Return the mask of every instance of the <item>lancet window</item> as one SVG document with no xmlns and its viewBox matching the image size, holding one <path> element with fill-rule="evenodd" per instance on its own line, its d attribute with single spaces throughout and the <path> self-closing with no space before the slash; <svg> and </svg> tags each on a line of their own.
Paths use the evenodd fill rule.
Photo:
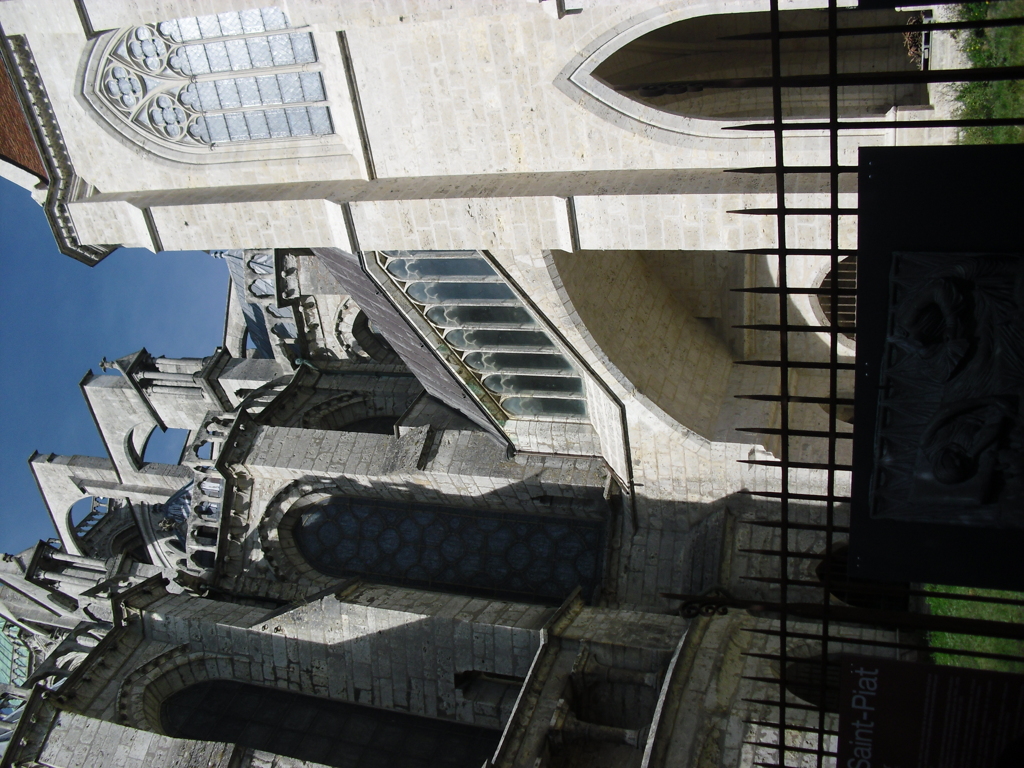
<svg viewBox="0 0 1024 768">
<path fill-rule="evenodd" d="M 485 389 L 499 402 L 502 409 L 512 418 L 561 418 L 584 417 L 587 413 L 583 382 L 575 367 L 532 313 L 482 255 L 475 251 L 400 251 L 379 253 L 381 265 L 388 276 L 405 294 L 415 307 Z"/>
<path fill-rule="evenodd" d="M 271 7 L 145 24 L 115 33 L 95 71 L 95 89 L 104 104 L 128 125 L 157 139 L 181 147 L 199 147 L 238 142 L 320 136 L 334 133 L 312 33 L 291 28 L 282 9 Z"/>
</svg>

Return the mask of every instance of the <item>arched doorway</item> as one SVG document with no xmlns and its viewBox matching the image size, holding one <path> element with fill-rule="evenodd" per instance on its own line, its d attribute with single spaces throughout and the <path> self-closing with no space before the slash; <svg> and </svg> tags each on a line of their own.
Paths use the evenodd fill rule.
<svg viewBox="0 0 1024 768">
<path fill-rule="evenodd" d="M 232 680 L 210 680 L 190 685 L 166 698 L 161 707 L 161 726 L 172 737 L 232 743 L 277 754 L 331 766 L 417 768 L 428 765 L 440 768 L 476 768 L 492 756 L 501 731 L 333 700 Z"/>
<path fill-rule="evenodd" d="M 857 255 L 852 255 L 839 262 L 836 269 L 827 272 L 819 287 L 824 292 L 817 294 L 818 303 L 828 324 L 834 323 L 841 328 L 854 328 L 856 321 L 856 295 L 852 293 L 857 287 Z M 846 331 L 842 333 L 851 340 L 855 339 L 855 331 Z M 833 299 L 831 292 L 835 286 L 842 293 Z"/>
<path fill-rule="evenodd" d="M 640 103 L 672 114 L 705 119 L 768 119 L 774 114 L 771 87 L 725 87 L 712 84 L 723 80 L 771 77 L 772 42 L 762 37 L 771 30 L 769 12 L 699 16 L 663 26 L 628 43 L 603 61 L 592 73 L 598 80 Z M 838 73 L 915 71 L 920 65 L 900 34 L 840 36 L 838 43 Z M 881 115 L 893 107 L 928 104 L 927 88 L 922 85 L 896 85 L 847 86 L 839 89 L 839 115 L 845 117 Z M 781 40 L 782 76 L 828 75 L 828 37 L 811 37 Z M 783 117 L 791 118 L 828 116 L 829 106 L 827 87 L 783 88 Z M 920 15 L 890 11 L 856 11 L 844 8 L 839 15 L 839 26 L 903 25 Z M 792 10 L 780 12 L 780 26 L 783 31 L 828 29 L 828 16 L 825 10 Z"/>
</svg>

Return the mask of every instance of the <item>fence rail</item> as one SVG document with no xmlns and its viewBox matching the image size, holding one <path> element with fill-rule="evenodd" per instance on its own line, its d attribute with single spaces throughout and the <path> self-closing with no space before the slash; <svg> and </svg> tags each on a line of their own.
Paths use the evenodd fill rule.
<svg viewBox="0 0 1024 768">
<path fill-rule="evenodd" d="M 912 129 L 1024 126 L 1024 115 L 966 119 L 955 116 L 907 120 L 839 117 L 841 89 L 856 85 L 937 84 L 1024 79 L 1024 68 L 1014 65 L 936 70 L 934 56 L 916 72 L 839 72 L 839 42 L 858 36 L 931 32 L 956 33 L 1024 26 L 1024 18 L 932 21 L 905 26 L 862 24 L 852 9 L 839 9 L 837 0 L 828 0 L 827 28 L 781 30 L 779 0 L 770 0 L 770 31 L 724 37 L 729 40 L 768 41 L 771 46 L 771 76 L 636 83 L 618 87 L 645 96 L 713 89 L 771 89 L 772 118 L 727 126 L 728 130 L 772 134 L 776 164 L 730 171 L 775 176 L 775 204 L 743 212 L 775 217 L 776 247 L 737 252 L 776 259 L 777 285 L 739 288 L 735 291 L 777 302 L 778 322 L 737 326 L 771 340 L 778 353 L 776 359 L 748 359 L 742 364 L 778 370 L 778 392 L 751 392 L 740 397 L 772 404 L 777 408 L 776 424 L 751 424 L 740 431 L 774 438 L 778 447 L 774 459 L 748 459 L 746 463 L 777 467 L 781 478 L 778 490 L 747 491 L 750 495 L 776 502 L 777 517 L 744 523 L 770 531 L 775 537 L 773 547 L 747 549 L 746 553 L 773 561 L 778 576 L 749 576 L 747 580 L 772 593 L 773 602 L 734 599 L 727 595 L 665 595 L 682 601 L 683 615 L 715 617 L 739 609 L 769 620 L 747 630 L 772 641 L 766 650 L 747 654 L 761 661 L 765 671 L 745 678 L 760 687 L 746 702 L 760 708 L 745 721 L 752 729 L 746 743 L 753 751 L 752 765 L 836 767 L 838 726 L 835 703 L 838 693 L 836 650 L 863 649 L 927 662 L 945 654 L 955 664 L 1024 664 L 1024 625 L 1008 620 L 938 615 L 929 609 L 929 601 L 942 600 L 969 612 L 988 607 L 1007 609 L 1024 606 L 1024 595 L 967 592 L 948 587 L 874 582 L 848 577 L 842 557 L 848 532 L 848 478 L 853 467 L 841 455 L 851 436 L 839 428 L 840 407 L 851 407 L 855 400 L 840 380 L 855 368 L 839 345 L 841 337 L 854 335 L 850 304 L 856 294 L 848 273 L 814 288 L 792 284 L 789 266 L 794 257 L 828 256 L 830 275 L 840 275 L 840 263 L 858 252 L 839 242 L 840 218 L 858 214 L 845 197 L 840 205 L 840 179 L 858 171 L 840 151 L 840 139 L 848 144 L 850 130 L 899 129 L 899 144 L 913 143 Z M 828 41 L 828 73 L 794 75 L 787 67 L 787 41 L 813 38 Z M 799 119 L 785 115 L 786 90 L 797 86 L 828 89 L 828 117 Z M 830 186 L 827 205 L 791 207 L 784 194 L 799 174 L 828 174 Z M 790 216 L 827 217 L 832 228 L 829 247 L 807 248 L 789 244 Z M 822 131 L 827 139 L 829 164 L 793 165 L 786 159 L 791 139 Z M 821 327 L 791 320 L 791 299 L 802 295 L 844 311 L 824 312 L 828 325 Z M 807 332 L 823 333 L 829 344 L 828 360 L 803 360 L 792 341 Z M 828 378 L 828 394 L 806 395 L 792 390 L 790 372 L 813 371 Z M 822 408 L 828 415 L 827 429 L 806 429 L 792 416 L 798 408 Z M 950 644 L 946 636 L 1001 638 L 1012 642 L 1010 649 Z M 816 470 L 824 480 L 814 494 L 796 486 L 791 469 Z M 825 444 L 822 459 L 809 462 L 794 449 L 797 441 L 810 438 Z M 889 634 L 851 636 L 850 627 L 884 628 Z M 800 546 L 808 531 L 814 535 L 814 552 Z M 806 501 L 817 505 L 818 517 L 808 521 Z M 821 651 L 813 659 L 805 656 L 809 642 Z M 816 579 L 806 573 L 817 562 Z"/>
</svg>

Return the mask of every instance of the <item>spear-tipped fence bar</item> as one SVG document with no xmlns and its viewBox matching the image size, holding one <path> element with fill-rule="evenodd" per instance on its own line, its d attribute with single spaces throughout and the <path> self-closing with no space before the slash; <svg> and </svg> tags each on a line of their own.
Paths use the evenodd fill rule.
<svg viewBox="0 0 1024 768">
<path fill-rule="evenodd" d="M 990 67 L 889 72 L 869 72 L 822 74 L 809 74 L 697 80 L 676 80 L 618 86 L 614 89 L 619 92 L 650 91 L 660 90 L 665 93 L 697 92 L 708 89 L 796 88 L 833 88 L 906 84 L 925 84 L 959 82 L 989 82 L 1024 79 L 1024 66 Z M 874 122 L 866 124 L 861 123 L 861 127 L 876 126 Z M 835 124 L 830 121 L 823 124 L 830 128 Z"/>
<path fill-rule="evenodd" d="M 774 618 L 784 615 L 788 617 L 819 620 L 827 617 L 832 620 L 904 630 L 940 632 L 1017 640 L 1024 640 L 1024 624 L 1006 623 L 992 620 L 854 607 L 821 603 L 790 602 L 779 603 L 731 598 L 715 598 L 715 604 L 728 609 L 741 609 L 756 615 Z M 662 598 L 680 601 L 684 604 L 707 601 L 707 596 L 667 593 L 661 593 Z M 833 637 L 835 641 L 846 642 L 846 637 Z"/>
<path fill-rule="evenodd" d="M 774 165 L 728 169 L 732 173 L 775 177 L 775 204 L 734 212 L 776 218 L 776 246 L 729 251 L 738 255 L 777 256 L 776 284 L 733 289 L 736 293 L 777 297 L 779 322 L 745 323 L 734 327 L 773 338 L 775 359 L 741 360 L 738 364 L 778 370 L 774 390 L 736 396 L 742 399 L 775 404 L 773 424 L 742 427 L 737 431 L 780 438 L 776 459 L 746 458 L 740 463 L 777 468 L 782 479 L 777 490 L 742 489 L 744 495 L 776 502 L 777 518 L 742 522 L 770 529 L 770 543 L 740 551 L 772 562 L 780 575 L 743 577 L 773 594 L 764 600 L 739 600 L 726 596 L 662 595 L 680 601 L 682 615 L 714 617 L 738 608 L 765 620 L 743 629 L 777 642 L 778 651 L 746 654 L 766 662 L 779 662 L 778 678 L 760 673 L 747 678 L 766 688 L 742 700 L 776 709 L 748 718 L 747 724 L 776 730 L 778 739 L 748 734 L 745 742 L 760 750 L 753 764 L 773 768 L 796 763 L 823 768 L 834 762 L 835 720 L 822 706 L 828 686 L 824 675 L 817 681 L 818 703 L 805 702 L 787 686 L 787 663 L 795 660 L 790 643 L 809 640 L 820 648 L 822 670 L 827 669 L 829 654 L 852 648 L 872 653 L 887 650 L 924 659 L 929 653 L 1024 665 L 1024 655 L 946 647 L 934 641 L 936 632 L 1024 640 L 1024 624 L 921 613 L 925 598 L 961 601 L 967 607 L 988 603 L 1013 608 L 1024 606 L 1024 600 L 1011 596 L 964 595 L 912 585 L 846 579 L 827 564 L 819 579 L 791 570 L 797 563 L 831 563 L 830 556 L 850 532 L 845 511 L 837 524 L 837 505 L 851 502 L 836 477 L 853 469 L 836 451 L 851 433 L 838 431 L 837 406 L 854 406 L 854 399 L 840 389 L 839 375 L 856 369 L 839 344 L 840 335 L 857 333 L 849 318 L 819 326 L 789 321 L 791 296 L 829 297 L 834 308 L 842 297 L 857 296 L 854 288 L 839 286 L 839 279 L 817 287 L 791 286 L 790 257 L 825 257 L 834 275 L 841 260 L 857 254 L 856 249 L 839 248 L 839 217 L 857 215 L 858 209 L 840 205 L 840 179 L 858 172 L 858 167 L 840 162 L 839 140 L 853 131 L 1024 126 L 1024 115 L 971 119 L 952 117 L 924 119 L 839 118 L 839 96 L 841 88 L 880 85 L 986 82 L 1024 80 L 1024 66 L 935 70 L 934 62 L 918 71 L 842 73 L 838 69 L 839 40 L 858 36 L 1005 28 L 1024 24 L 1024 18 L 839 27 L 838 0 L 828 0 L 828 25 L 817 30 L 781 30 L 779 0 L 769 0 L 770 32 L 724 37 L 728 40 L 763 40 L 771 42 L 771 75 L 767 77 L 669 80 L 625 85 L 617 90 L 648 96 L 716 89 L 771 89 L 772 117 L 723 126 L 725 130 L 771 133 L 775 150 Z M 827 73 L 783 75 L 786 54 L 782 40 L 820 38 L 829 40 Z M 790 248 L 787 239 L 787 216 L 829 217 L 832 239 L 826 247 Z M 828 88 L 828 118 L 783 118 L 786 88 Z M 785 138 L 819 134 L 828 139 L 828 164 L 794 165 L 785 158 Z M 787 207 L 787 184 L 809 174 L 828 175 L 828 205 Z M 823 333 L 829 344 L 827 360 L 793 360 L 793 334 Z M 791 390 L 790 372 L 823 372 L 828 390 L 798 395 Z M 826 441 L 827 457 L 817 461 L 798 461 L 789 443 L 793 437 Z M 822 492 L 808 494 L 791 489 L 791 469 L 822 471 Z M 792 422 L 790 406 L 825 405 L 827 428 Z M 808 502 L 821 505 L 820 517 L 796 516 L 789 502 Z M 850 625 L 896 632 L 892 635 L 845 636 Z M 812 552 L 789 532 L 814 532 Z M 892 598 L 906 597 L 908 609 L 892 610 Z M 845 597 L 864 599 L 866 606 L 846 605 Z"/>
<path fill-rule="evenodd" d="M 778 40 L 816 38 L 834 36 L 839 38 L 853 36 L 899 33 L 912 33 L 938 31 L 952 31 L 1007 27 L 1024 25 L 1024 18 L 1013 17 L 1002 19 L 968 20 L 948 22 L 928 22 L 917 24 L 841 27 L 834 30 L 820 29 L 791 30 L 777 32 Z M 771 40 L 773 35 L 769 32 L 720 36 L 719 40 Z"/>
</svg>

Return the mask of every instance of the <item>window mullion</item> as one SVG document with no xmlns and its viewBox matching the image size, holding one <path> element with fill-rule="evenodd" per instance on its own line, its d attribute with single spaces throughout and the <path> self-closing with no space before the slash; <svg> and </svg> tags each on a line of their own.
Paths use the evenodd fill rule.
<svg viewBox="0 0 1024 768">
<path fill-rule="evenodd" d="M 221 71 L 189 76 L 189 80 L 194 83 L 206 82 L 229 79 L 235 79 L 243 77 L 312 72 L 320 72 L 324 69 L 321 62 L 310 62 L 309 63 L 286 65 L 277 65 L 266 67 Z"/>
<path fill-rule="evenodd" d="M 232 40 L 274 36 L 284 34 L 293 34 L 303 32 L 311 32 L 311 27 L 307 25 L 300 27 L 289 27 L 273 30 L 267 30 L 247 33 L 243 33 L 214 37 L 177 41 L 171 41 L 171 45 L 180 46 L 222 42 Z"/>
<path fill-rule="evenodd" d="M 303 107 L 310 107 L 329 106 L 326 101 L 315 102 L 303 101 L 303 102 L 250 105 L 246 105 L 238 107 L 225 109 L 206 110 L 202 110 L 197 113 L 203 116 L 209 116 L 261 110 L 294 108 Z"/>
</svg>

